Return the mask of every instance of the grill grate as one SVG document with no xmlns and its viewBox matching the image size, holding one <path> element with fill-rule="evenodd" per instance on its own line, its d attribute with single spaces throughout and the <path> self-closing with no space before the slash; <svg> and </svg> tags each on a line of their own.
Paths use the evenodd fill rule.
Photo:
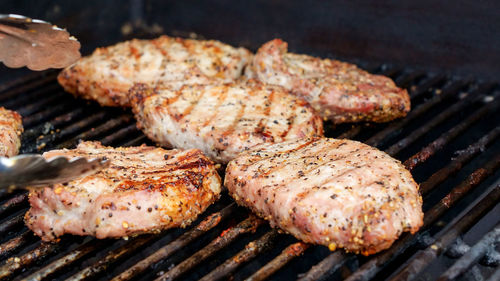
<svg viewBox="0 0 500 281">
<path fill-rule="evenodd" d="M 476 277 L 495 279 L 499 274 L 498 261 L 480 262 L 484 256 L 494 257 L 500 219 L 493 215 L 499 211 L 500 183 L 499 179 L 500 146 L 498 141 L 500 126 L 496 113 L 499 105 L 498 96 L 500 89 L 498 85 L 384 65 L 380 66 L 363 65 L 367 70 L 392 77 L 398 85 L 410 89 L 413 109 L 406 118 L 386 124 L 333 125 L 325 124 L 326 135 L 330 137 L 356 139 L 384 150 L 404 163 L 421 185 L 425 215 L 424 225 L 417 235 L 403 234 L 390 249 L 369 257 L 358 256 L 338 250 L 332 253 L 324 247 L 305 244 L 268 226 L 265 222 L 236 206 L 226 194 L 189 228 L 168 230 L 158 235 L 144 235 L 126 240 L 98 240 L 87 237 L 63 236 L 58 244 L 43 243 L 23 225 L 23 216 L 28 207 L 26 192 L 0 193 L 0 279 L 57 280 L 93 280 L 98 279 L 131 280 L 153 279 L 162 280 L 211 280 L 232 278 L 236 280 L 296 279 L 303 280 L 339 279 L 356 280 L 376 280 L 383 278 L 394 280 L 446 280 Z M 57 72 L 50 71 L 29 75 L 19 80 L 0 85 L 0 105 L 19 111 L 23 116 L 24 127 L 22 153 L 35 153 L 55 148 L 72 147 L 81 139 L 102 141 L 104 145 L 121 146 L 137 145 L 144 143 L 152 144 L 135 126 L 134 118 L 128 111 L 114 108 L 102 108 L 93 103 L 75 99 L 63 92 L 55 80 Z M 477 238 L 468 242 L 472 247 L 464 253 L 451 258 L 447 254 L 462 237 L 467 237 L 471 233 Z"/>
</svg>

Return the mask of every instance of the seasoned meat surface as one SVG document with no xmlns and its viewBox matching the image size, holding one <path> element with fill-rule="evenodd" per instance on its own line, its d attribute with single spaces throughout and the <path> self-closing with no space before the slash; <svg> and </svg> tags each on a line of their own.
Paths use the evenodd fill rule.
<svg viewBox="0 0 500 281">
<path fill-rule="evenodd" d="M 257 144 L 278 142 L 291 139 L 319 136 L 323 134 L 322 120 L 304 100 L 288 94 L 287 90 L 278 86 L 266 85 L 253 80 L 217 85 L 187 85 L 177 91 L 161 86 L 151 87 L 144 85 L 137 85 L 131 89 L 133 111 L 138 121 L 138 126 L 151 139 L 160 145 L 181 148 L 197 148 L 201 150 L 214 161 L 225 163 L 234 158 L 239 153 Z"/>
<path fill-rule="evenodd" d="M 367 255 L 386 249 L 405 231 L 416 232 L 423 223 L 422 202 L 417 185 L 410 174 L 399 162 L 383 152 L 364 144 L 354 141 L 323 138 L 306 140 L 297 140 L 274 144 L 260 145 L 249 151 L 243 153 L 228 164 L 225 177 L 225 185 L 238 204 L 248 207 L 275 226 L 279 227 L 303 241 L 327 246 L 332 250 L 339 248 Z"/>
<path fill-rule="evenodd" d="M 244 67 L 252 56 L 250 52 L 243 48 L 235 48 L 217 41 L 184 39 L 165 36 L 152 40 L 133 40 L 120 43 L 108 47 L 96 49 L 93 54 L 80 60 L 60 73 L 58 80 L 65 90 L 75 95 L 88 99 L 95 100 L 104 106 L 129 106 L 128 90 L 135 83 L 149 83 L 161 81 L 169 84 L 173 87 L 178 88 L 185 84 L 199 84 L 229 82 L 241 76 Z"/>
<path fill-rule="evenodd" d="M 287 53 L 287 43 L 279 39 L 275 39 L 265 44 L 260 48 L 250 64 L 246 69 L 246 76 L 256 78 L 266 83 L 284 86 L 295 94 L 304 97 L 321 114 L 324 119 L 329 119 L 336 123 L 368 121 L 377 122 L 386 122 L 406 115 L 410 108 L 410 99 L 406 90 L 397 87 L 391 79 L 384 76 L 370 74 L 351 64 L 329 59 L 322 59 L 311 56 Z"/>
<path fill-rule="evenodd" d="M 0 156 L 5 157 L 10 157 L 18 154 L 21 143 L 20 137 L 23 131 L 22 121 L 22 117 L 16 112 L 0 107 Z"/>
<path fill-rule="evenodd" d="M 121 237 L 142 233 L 155 232 L 169 228 L 188 225 L 220 196 L 220 180 L 213 163 L 198 150 L 166 150 L 159 148 L 144 146 L 124 148 L 116 148 L 106 147 L 97 142 L 82 142 L 75 150 L 55 150 L 44 153 L 45 159 L 57 156 L 76 157 L 81 156 L 90 158 L 105 157 L 110 161 L 110 166 L 94 174 L 76 179 L 64 184 L 59 184 L 30 192 L 29 197 L 31 208 L 25 215 L 26 225 L 45 241 L 55 240 L 59 236 L 66 233 L 77 235 L 92 235 L 98 238 Z"/>
</svg>

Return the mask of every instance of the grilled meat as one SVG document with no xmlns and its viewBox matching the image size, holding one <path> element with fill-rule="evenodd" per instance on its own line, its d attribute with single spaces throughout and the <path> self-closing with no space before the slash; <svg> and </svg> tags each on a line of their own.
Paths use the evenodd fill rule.
<svg viewBox="0 0 500 281">
<path fill-rule="evenodd" d="M 0 107 L 0 156 L 4 157 L 8 157 L 13 156 L 18 154 L 21 143 L 20 136 L 23 133 L 22 118 L 17 112 L 13 111 Z"/>
<path fill-rule="evenodd" d="M 44 240 L 48 241 L 53 240 L 65 233 L 96 236 L 97 238 L 122 237 L 142 233 L 159 231 L 163 229 L 189 225 L 202 212 L 220 196 L 220 180 L 213 163 L 198 150 L 166 150 L 159 148 L 145 146 L 124 148 L 116 148 L 106 147 L 97 142 L 83 142 L 74 150 L 57 150 L 46 152 L 43 157 L 50 158 L 57 156 L 76 157 L 81 156 L 90 158 L 105 157 L 111 162 L 109 167 L 94 174 L 73 180 L 66 184 L 59 184 L 30 192 L 29 197 L 31 208 L 24 217 L 28 227 Z"/>
<path fill-rule="evenodd" d="M 187 85 L 176 91 L 167 87 L 157 86 L 153 88 L 145 85 L 137 85 L 131 89 L 133 111 L 138 121 L 138 126 L 149 138 L 163 146 L 171 146 L 179 148 L 199 148 L 214 161 L 225 163 L 234 158 L 240 152 L 248 149 L 256 144 L 278 142 L 291 139 L 319 136 L 323 134 L 322 120 L 303 99 L 292 96 L 282 87 L 263 84 L 253 80 L 217 85 Z"/>
<path fill-rule="evenodd" d="M 176 38 L 165 36 L 152 40 L 133 40 L 120 43 L 113 46 L 98 49 L 91 55 L 82 59 L 75 64 L 62 71 L 58 77 L 58 81 L 66 91 L 83 98 L 95 100 L 104 106 L 129 106 L 128 90 L 135 83 L 150 83 L 160 81 L 171 84 L 172 87 L 178 88 L 183 85 L 196 83 L 203 84 L 214 82 L 229 82 L 241 76 L 243 68 L 247 63 L 252 55 L 249 51 L 243 48 L 236 48 L 220 42 L 211 40 L 207 41 Z"/>
<path fill-rule="evenodd" d="M 266 83 L 284 86 L 295 94 L 304 98 L 319 112 L 324 119 L 329 119 L 336 123 L 368 121 L 377 122 L 386 122 L 406 115 L 410 108 L 410 100 L 407 91 L 397 87 L 391 79 L 384 76 L 370 74 L 351 64 L 329 59 L 322 59 L 304 55 L 295 54 L 287 52 L 287 43 L 279 39 L 275 39 L 263 45 L 254 57 L 251 63 L 246 69 L 246 76 L 256 78 Z"/>
<path fill-rule="evenodd" d="M 270 221 L 272 226 L 277 226 L 306 242 L 326 245 L 332 250 L 338 247 L 351 251 L 368 255 L 388 248 L 403 231 L 416 232 L 423 223 L 422 202 L 417 185 L 410 174 L 399 162 L 383 152 L 364 144 L 355 141 L 320 138 L 307 140 L 297 140 L 269 145 L 260 145 L 249 151 L 243 153 L 229 163 L 226 170 L 225 183 L 230 193 L 240 205 L 247 206 L 262 217 Z"/>
</svg>

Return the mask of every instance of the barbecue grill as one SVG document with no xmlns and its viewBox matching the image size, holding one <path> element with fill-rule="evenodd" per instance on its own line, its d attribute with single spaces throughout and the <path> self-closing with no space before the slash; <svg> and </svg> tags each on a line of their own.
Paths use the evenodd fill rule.
<svg viewBox="0 0 500 281">
<path fill-rule="evenodd" d="M 59 280 L 273 280 L 500 280 L 500 203 L 500 121 L 498 117 L 500 85 L 480 77 L 448 72 L 444 64 L 442 70 L 398 63 L 396 57 L 390 57 L 391 63 L 384 63 L 358 52 L 358 57 L 345 57 L 371 72 L 390 76 L 399 86 L 409 89 L 413 108 L 407 117 L 385 124 L 325 125 L 325 136 L 358 140 L 383 150 L 404 163 L 420 186 L 424 202 L 424 225 L 416 235 L 405 233 L 388 250 L 366 257 L 338 250 L 331 252 L 325 247 L 305 244 L 276 229 L 271 229 L 267 223 L 234 203 L 226 193 L 188 228 L 166 230 L 159 234 L 107 240 L 65 235 L 55 244 L 42 242 L 24 226 L 23 217 L 28 208 L 27 192 L 0 193 L 0 279 Z M 0 105 L 18 111 L 23 117 L 25 131 L 22 137 L 21 153 L 37 153 L 56 148 L 72 148 L 81 140 L 98 140 L 109 146 L 154 145 L 136 128 L 134 118 L 129 111 L 116 108 L 102 108 L 95 103 L 76 99 L 63 91 L 56 81 L 57 71 L 36 72 L 0 70 Z M 111 30 L 96 30 L 87 35 L 85 27 L 78 28 L 71 18 L 90 17 L 86 13 L 91 8 L 80 10 L 60 3 L 67 17 L 43 18 L 55 23 L 69 27 L 71 32 L 81 39 L 85 55 L 96 46 L 109 44 L 124 39 L 116 35 L 105 38 Z M 143 17 L 155 5 L 132 0 L 128 6 L 118 8 L 130 21 L 132 33 L 123 34 L 124 38 L 137 36 L 152 37 L 154 32 Z M 167 14 L 180 13 L 171 23 L 193 12 L 198 20 L 186 16 L 187 25 L 177 22 L 181 29 L 163 30 L 167 34 L 177 33 L 188 36 L 194 25 L 203 32 L 205 21 L 211 17 L 188 3 L 189 13 L 182 9 L 182 5 L 170 3 L 173 7 Z M 213 37 L 231 43 L 240 42 L 254 48 L 273 36 L 269 30 L 264 40 L 251 40 L 242 32 L 226 27 L 225 38 Z M 313 48 L 305 42 L 302 48 L 316 54 L 324 53 L 324 47 Z M 236 8 L 236 15 L 243 8 Z M 256 30 L 264 30 L 263 24 Z M 100 25 L 93 22 L 88 26 Z"/>
</svg>

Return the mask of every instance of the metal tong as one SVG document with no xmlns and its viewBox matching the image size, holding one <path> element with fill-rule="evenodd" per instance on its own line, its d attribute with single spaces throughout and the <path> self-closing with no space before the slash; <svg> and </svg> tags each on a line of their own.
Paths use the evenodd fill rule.
<svg viewBox="0 0 500 281">
<path fill-rule="evenodd" d="M 48 160 L 41 155 L 33 154 L 25 154 L 8 158 L 0 157 L 0 189 L 7 189 L 11 190 L 16 188 L 37 187 L 47 186 L 51 184 L 68 182 L 73 179 L 91 174 L 108 166 L 110 161 L 102 158 L 88 159 L 82 157 L 78 157 L 70 159 L 62 156 L 55 157 Z"/>
<path fill-rule="evenodd" d="M 32 19 L 24 16 L 12 14 L 0 14 L 0 59 L 7 67 L 16 68 L 26 66 L 32 70 L 42 70 L 50 68 L 63 68 L 72 64 L 82 56 L 79 51 L 80 44 L 75 37 L 71 36 L 67 31 L 42 20 Z"/>
</svg>

